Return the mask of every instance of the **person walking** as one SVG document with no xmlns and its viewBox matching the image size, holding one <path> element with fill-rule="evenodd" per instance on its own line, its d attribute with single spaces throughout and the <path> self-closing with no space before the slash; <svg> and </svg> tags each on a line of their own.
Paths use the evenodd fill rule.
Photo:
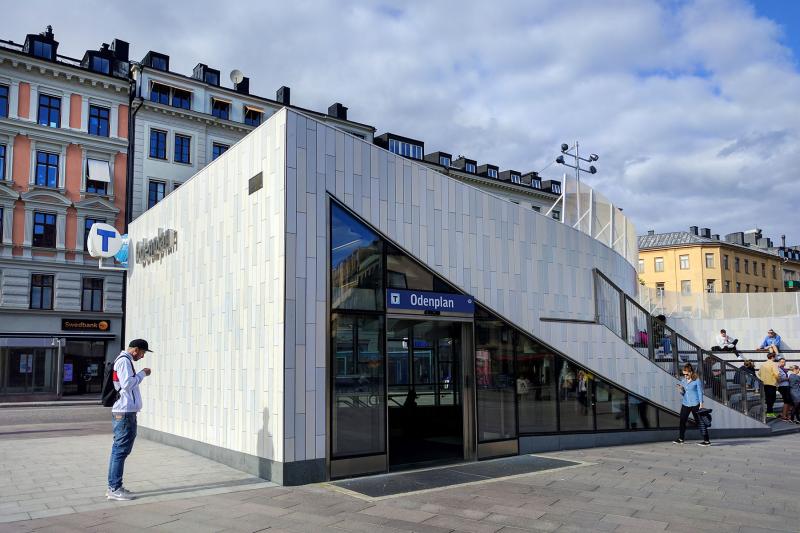
<svg viewBox="0 0 800 533">
<path fill-rule="evenodd" d="M 778 391 L 781 395 L 783 405 L 780 418 L 785 421 L 791 421 L 790 416 L 793 409 L 793 403 L 790 391 L 790 383 L 788 373 L 785 367 L 786 362 L 785 358 L 780 357 L 777 363 L 777 367 L 779 376 L 777 382 Z"/>
<path fill-rule="evenodd" d="M 119 397 L 112 407 L 113 442 L 109 462 L 107 499 L 123 501 L 134 499 L 132 493 L 123 487 L 123 478 L 124 464 L 127 456 L 131 453 L 137 432 L 137 413 L 142 409 L 142 398 L 139 389 L 139 384 L 152 373 L 148 367 L 136 373 L 132 362 L 140 360 L 150 351 L 147 341 L 142 339 L 133 339 L 126 350 L 121 352 L 114 361 L 113 370 L 114 387 L 119 393 Z"/>
<path fill-rule="evenodd" d="M 703 441 L 697 444 L 703 446 L 710 446 L 710 442 L 708 429 L 701 421 L 698 410 L 703 408 L 703 389 L 700 381 L 692 365 L 687 362 L 682 369 L 683 378 L 677 386 L 682 396 L 682 403 L 680 415 L 679 430 L 679 437 L 673 443 L 680 444 L 684 443 L 686 427 L 690 412 L 702 433 Z"/>
<path fill-rule="evenodd" d="M 775 357 L 774 353 L 771 352 L 767 354 L 767 361 L 761 364 L 758 373 L 758 378 L 762 381 L 764 388 L 764 393 L 767 412 L 766 413 L 766 418 L 774 418 L 773 407 L 776 399 L 777 385 L 777 381 L 779 374 L 777 367 L 774 361 Z"/>
<path fill-rule="evenodd" d="M 793 365 L 789 374 L 790 392 L 793 404 L 792 421 L 797 424 L 800 424 L 800 366 L 796 365 Z"/>
</svg>

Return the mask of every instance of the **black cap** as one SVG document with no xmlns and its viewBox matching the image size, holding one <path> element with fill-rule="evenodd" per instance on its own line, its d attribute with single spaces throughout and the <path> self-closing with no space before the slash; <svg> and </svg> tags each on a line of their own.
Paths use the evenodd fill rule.
<svg viewBox="0 0 800 533">
<path fill-rule="evenodd" d="M 130 341 L 129 347 L 137 348 L 145 352 L 153 352 L 149 348 L 147 341 L 142 339 L 135 339 Z"/>
</svg>

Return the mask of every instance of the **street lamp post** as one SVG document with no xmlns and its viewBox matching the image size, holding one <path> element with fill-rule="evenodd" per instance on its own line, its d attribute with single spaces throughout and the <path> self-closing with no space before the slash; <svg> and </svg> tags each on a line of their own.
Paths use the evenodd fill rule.
<svg viewBox="0 0 800 533">
<path fill-rule="evenodd" d="M 575 141 L 573 148 L 564 142 L 561 146 L 561 154 L 555 159 L 556 163 L 575 169 L 576 185 L 576 190 L 577 220 L 579 225 L 582 218 L 581 210 L 580 191 L 580 172 L 582 171 L 594 174 L 598 171 L 591 163 L 596 162 L 599 158 L 598 154 L 591 153 L 588 158 L 580 156 L 579 147 L 579 142 Z M 582 168 L 580 162 L 583 161 L 590 164 L 588 168 Z M 566 162 L 565 156 L 571 157 L 575 164 Z M 566 194 L 566 189 L 562 193 Z"/>
</svg>

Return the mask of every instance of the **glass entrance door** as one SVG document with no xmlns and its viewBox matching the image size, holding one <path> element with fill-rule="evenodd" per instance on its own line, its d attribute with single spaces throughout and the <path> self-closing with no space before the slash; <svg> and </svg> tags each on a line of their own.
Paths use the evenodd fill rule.
<svg viewBox="0 0 800 533">
<path fill-rule="evenodd" d="M 430 462 L 464 459 L 462 368 L 463 349 L 462 328 L 469 327 L 459 322 L 387 318 L 387 359 L 389 467 L 419 466 Z"/>
</svg>

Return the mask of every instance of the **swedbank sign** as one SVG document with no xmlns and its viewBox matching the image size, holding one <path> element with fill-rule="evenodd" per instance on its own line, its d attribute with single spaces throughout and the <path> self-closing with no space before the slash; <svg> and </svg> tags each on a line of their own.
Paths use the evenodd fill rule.
<svg viewBox="0 0 800 533">
<path fill-rule="evenodd" d="M 150 239 L 142 239 L 136 244 L 135 251 L 135 259 L 136 263 L 146 266 L 156 261 L 160 261 L 164 257 L 175 251 L 177 247 L 177 231 L 170 229 L 159 229 L 158 236 Z"/>
</svg>

